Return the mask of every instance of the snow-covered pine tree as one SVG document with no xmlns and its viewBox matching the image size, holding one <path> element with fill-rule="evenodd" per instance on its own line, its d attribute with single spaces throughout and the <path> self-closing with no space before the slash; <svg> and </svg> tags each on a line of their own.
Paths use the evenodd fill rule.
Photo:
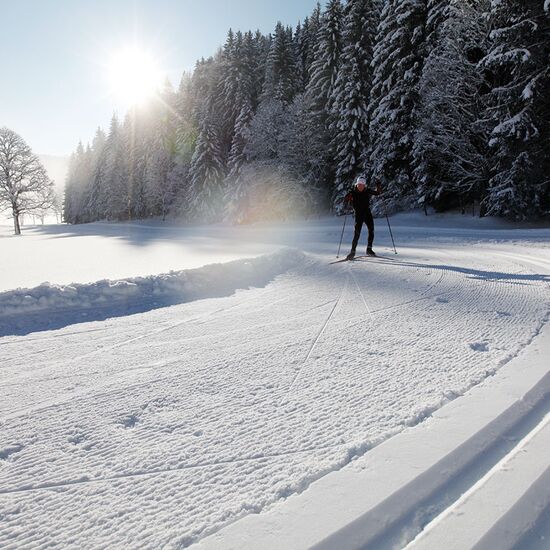
<svg viewBox="0 0 550 550">
<path fill-rule="evenodd" d="M 239 178 L 241 169 L 246 160 L 244 150 L 248 133 L 248 127 L 254 114 L 254 105 L 258 102 L 257 79 L 258 62 L 256 58 L 256 47 L 252 33 L 248 32 L 244 35 L 238 31 L 235 38 L 235 45 L 230 57 L 226 57 L 226 81 L 222 95 L 224 99 L 224 117 L 227 124 L 231 124 L 229 129 L 230 139 L 230 147 L 227 157 L 227 176 L 224 182 L 224 199 L 225 211 L 224 216 L 228 219 L 232 219 L 240 199 L 240 183 Z"/>
<path fill-rule="evenodd" d="M 230 28 L 222 53 L 216 58 L 216 62 L 211 75 L 219 75 L 217 81 L 212 83 L 214 87 L 210 90 L 211 102 L 211 110 L 216 113 L 224 114 L 217 121 L 219 140 L 224 159 L 227 159 L 233 138 L 235 122 L 240 109 L 238 102 L 238 96 L 242 75 L 243 36 L 241 32 L 234 33 Z"/>
<path fill-rule="evenodd" d="M 237 33 L 237 44 L 233 58 L 231 62 L 234 76 L 233 98 L 230 106 L 226 104 L 226 113 L 230 107 L 234 109 L 233 124 L 231 130 L 231 146 L 228 158 L 228 171 L 235 177 L 242 162 L 242 151 L 244 146 L 243 137 L 246 132 L 246 128 L 252 117 L 254 108 L 258 100 L 255 82 L 256 60 L 254 59 L 255 49 L 251 32 L 244 35 Z"/>
<path fill-rule="evenodd" d="M 297 71 L 294 46 L 292 40 L 292 31 L 286 28 L 278 21 L 267 58 L 266 63 L 264 84 L 262 98 L 266 100 L 273 99 L 287 104 L 292 101 L 297 89 Z"/>
<path fill-rule="evenodd" d="M 87 143 L 79 162 L 79 179 L 80 193 L 79 216 L 79 222 L 82 223 L 93 221 L 93 216 L 90 207 L 91 183 L 92 178 L 94 157 L 92 148 L 89 143 Z"/>
<path fill-rule="evenodd" d="M 187 203 L 186 214 L 195 219 L 210 221 L 217 218 L 221 213 L 224 177 L 226 173 L 226 163 L 231 145 L 232 133 L 234 126 L 228 123 L 228 117 L 224 110 L 223 93 L 224 78 L 227 66 L 227 59 L 222 51 L 218 51 L 215 57 L 201 63 L 200 74 L 195 77 L 195 110 L 198 129 L 198 136 L 189 171 L 189 184 L 186 189 L 186 199 L 182 202 Z"/>
<path fill-rule="evenodd" d="M 170 83 L 167 79 L 158 99 L 157 106 L 154 112 L 153 126 L 150 139 L 147 144 L 147 149 L 144 182 L 146 211 L 148 215 L 160 215 L 164 221 L 175 197 L 174 179 L 169 176 L 174 167 L 177 147 L 177 140 L 176 121 L 174 115 L 176 107 L 176 95 Z"/>
<path fill-rule="evenodd" d="M 214 66 L 215 62 L 213 56 L 206 59 L 202 58 L 195 64 L 195 68 L 192 75 L 191 86 L 192 96 L 190 100 L 192 105 L 192 113 L 198 127 L 200 117 L 205 105 L 211 96 L 212 82 L 212 74 L 214 70 Z"/>
<path fill-rule="evenodd" d="M 413 179 L 412 150 L 418 101 L 417 87 L 425 55 L 424 40 L 426 13 L 426 0 L 387 0 L 383 7 L 373 55 L 373 81 L 369 103 L 369 124 L 370 148 L 368 171 L 373 181 L 382 182 L 385 189 L 385 197 L 390 199 L 390 207 L 396 208 L 408 199 L 414 198 L 415 192 Z"/>
<path fill-rule="evenodd" d="M 86 150 L 80 141 L 75 151 L 71 156 L 65 185 L 65 195 L 63 211 L 63 217 L 66 222 L 76 224 L 88 221 L 87 218 L 86 206 L 88 193 L 89 163 L 89 155 L 87 155 Z"/>
<path fill-rule="evenodd" d="M 116 115 L 113 115 L 106 143 L 105 175 L 106 185 L 106 195 L 108 208 L 107 215 L 108 219 L 124 220 L 129 218 L 129 214 L 128 175 L 126 169 L 126 155 L 124 139 L 121 126 Z"/>
<path fill-rule="evenodd" d="M 192 76 L 188 73 L 184 73 L 180 81 L 175 100 L 175 124 L 177 152 L 178 161 L 186 164 L 190 164 L 197 137 L 198 131 L 194 108 L 193 85 Z"/>
<path fill-rule="evenodd" d="M 483 97 L 482 92 L 486 86 L 485 73 L 478 68 L 478 62 L 486 53 L 489 30 L 485 10 L 490 0 L 429 0 L 426 32 L 427 40 L 427 55 L 418 87 L 419 93 L 418 115 L 413 150 L 415 180 L 419 206 L 433 206 L 440 210 L 463 205 L 479 199 L 487 184 L 489 170 L 487 144 L 487 125 L 484 120 Z"/>
<path fill-rule="evenodd" d="M 318 41 L 318 34 L 321 26 L 322 12 L 320 3 L 318 1 L 313 11 L 308 20 L 307 30 L 304 28 L 304 46 L 303 51 L 306 83 L 305 81 L 306 87 L 311 77 L 311 67 L 314 61 L 315 55 L 315 51 Z"/>
<path fill-rule="evenodd" d="M 313 201 L 310 207 L 314 209 L 321 209 L 326 197 L 326 190 L 323 183 L 329 170 L 327 164 L 326 145 L 313 134 L 314 128 L 310 123 L 307 114 L 307 101 L 303 94 L 298 94 L 282 115 L 277 147 L 278 164 L 282 165 L 300 181 L 306 182 L 309 190 L 308 196 Z"/>
<path fill-rule="evenodd" d="M 490 37 L 491 48 L 486 57 L 481 61 L 480 66 L 491 71 L 493 78 L 489 111 L 493 124 L 489 142 L 494 158 L 494 169 L 484 203 L 487 214 L 505 216 L 517 219 L 525 219 L 548 214 L 550 210 L 550 93 L 550 22 L 541 0 L 492 0 L 489 16 L 493 27 Z"/>
<path fill-rule="evenodd" d="M 249 134 L 245 150 L 248 159 L 254 161 L 269 162 L 273 162 L 277 160 L 279 153 L 279 138 L 281 130 L 284 124 L 284 104 L 280 101 L 270 99 L 261 102 L 250 124 Z"/>
<path fill-rule="evenodd" d="M 236 120 L 232 146 L 229 154 L 228 165 L 229 172 L 226 180 L 225 213 L 225 218 L 229 220 L 235 219 L 239 210 L 241 202 L 246 193 L 241 176 L 242 170 L 248 159 L 245 149 L 249 135 L 249 127 L 254 115 L 250 102 L 243 100 L 240 112 Z"/>
<path fill-rule="evenodd" d="M 296 27 L 293 38 L 293 44 L 294 56 L 296 63 L 296 93 L 303 93 L 307 84 L 307 79 L 308 71 L 306 67 L 307 44 L 307 40 L 309 23 L 309 19 L 306 17 L 303 23 L 299 22 Z"/>
<path fill-rule="evenodd" d="M 169 177 L 174 166 L 173 157 L 168 146 L 164 140 L 161 133 L 157 133 L 150 144 L 151 148 L 146 161 L 145 174 L 145 202 L 148 215 L 153 216 L 160 215 L 164 221 L 175 198 L 174 191 L 174 179 Z"/>
<path fill-rule="evenodd" d="M 452 0 L 427 0 L 426 24 L 425 29 L 425 44 L 426 54 L 429 55 L 441 42 L 441 32 L 445 23 L 449 18 L 451 9 Z M 455 8 L 461 8 L 458 4 Z"/>
<path fill-rule="evenodd" d="M 223 155 L 219 141 L 219 133 L 211 113 L 207 110 L 199 121 L 199 132 L 195 149 L 190 166 L 190 185 L 187 190 L 187 198 L 188 212 L 191 217 L 203 221 L 211 221 L 217 218 L 221 212 L 222 181 L 224 176 L 224 162 Z"/>
<path fill-rule="evenodd" d="M 174 164 L 169 176 L 174 193 L 174 212 L 182 213 L 186 211 L 187 190 L 189 183 L 190 166 L 198 134 L 198 124 L 195 116 L 194 101 L 193 78 L 191 73 L 183 73 L 176 95 L 174 116 L 175 124 L 176 150 L 173 160 Z"/>
<path fill-rule="evenodd" d="M 309 183 L 319 184 L 325 188 L 328 197 L 331 190 L 334 170 L 333 153 L 330 145 L 331 141 L 329 131 L 331 108 L 340 64 L 342 48 L 342 36 L 343 10 L 340 0 L 330 0 L 322 15 L 317 33 L 313 58 L 310 68 L 310 78 L 307 85 L 305 95 L 306 103 L 305 114 L 307 122 L 307 133 L 313 141 L 311 145 L 311 151 L 321 155 L 306 160 L 311 165 L 325 166 L 326 170 L 319 181 Z"/>
<path fill-rule="evenodd" d="M 258 29 L 254 34 L 252 41 L 251 48 L 248 49 L 248 52 L 252 52 L 251 61 L 254 77 L 253 82 L 254 98 L 256 98 L 254 108 L 256 108 L 263 89 L 264 83 L 266 64 L 271 45 L 271 36 L 264 36 Z"/>
<path fill-rule="evenodd" d="M 102 128 L 97 128 L 92 144 L 92 157 L 90 179 L 89 185 L 90 190 L 87 207 L 91 221 L 97 221 L 105 218 L 107 206 L 106 201 L 105 176 L 106 136 Z"/>
<path fill-rule="evenodd" d="M 310 69 L 310 79 L 306 92 L 312 111 L 326 121 L 331 108 L 331 102 L 334 96 L 334 92 L 339 70 L 342 45 L 343 8 L 340 0 L 330 0 L 322 17 L 316 37 L 316 44 Z"/>
<path fill-rule="evenodd" d="M 368 145 L 368 122 L 367 107 L 372 78 L 371 64 L 374 41 L 379 18 L 378 0 L 356 0 L 346 5 L 343 29 L 343 48 L 340 65 L 331 103 L 331 125 L 332 145 L 336 168 L 335 180 L 332 195 L 333 207 L 339 209 L 350 182 L 363 170 L 364 152 Z"/>
<path fill-rule="evenodd" d="M 76 150 L 71 154 L 69 159 L 67 173 L 65 181 L 64 190 L 63 210 L 62 217 L 64 222 L 69 223 L 75 223 L 75 219 L 77 214 L 78 204 L 77 187 L 76 183 L 77 159 L 78 150 L 82 145 L 80 141 Z"/>
<path fill-rule="evenodd" d="M 127 219 L 146 217 L 145 182 L 145 174 L 146 162 L 153 123 L 153 115 L 150 111 L 152 104 L 143 107 L 133 106 L 126 115 L 120 130 L 120 147 L 123 157 L 123 172 L 125 180 L 125 188 L 124 192 L 127 203 Z"/>
</svg>

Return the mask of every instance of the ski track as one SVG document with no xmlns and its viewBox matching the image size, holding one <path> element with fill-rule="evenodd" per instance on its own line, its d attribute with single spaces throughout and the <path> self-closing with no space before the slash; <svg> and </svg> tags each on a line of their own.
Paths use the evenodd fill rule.
<svg viewBox="0 0 550 550">
<path fill-rule="evenodd" d="M 0 548 L 32 548 L 50 545 L 73 549 L 118 546 L 182 548 L 247 513 L 264 511 L 282 498 L 302 490 L 324 474 L 340 468 L 388 437 L 417 422 L 492 374 L 529 344 L 549 317 L 548 280 L 538 280 L 532 268 L 550 269 L 550 262 L 526 255 L 485 251 L 481 260 L 471 245 L 452 254 L 434 249 L 423 259 L 378 260 L 332 266 L 313 260 L 280 276 L 264 288 L 241 291 L 230 297 L 193 302 L 122 318 L 73 326 L 43 334 L 1 339 L 0 460 Z"/>
</svg>

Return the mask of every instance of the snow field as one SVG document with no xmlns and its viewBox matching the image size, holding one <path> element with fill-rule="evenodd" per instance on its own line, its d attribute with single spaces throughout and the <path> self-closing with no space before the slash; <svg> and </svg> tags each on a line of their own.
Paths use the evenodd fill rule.
<svg viewBox="0 0 550 550">
<path fill-rule="evenodd" d="M 23 238 L 13 236 L 13 227 L 0 225 L 0 247 L 3 257 L 11 259 L 2 265 L 0 276 L 0 292 L 22 288 L 34 288 L 47 281 L 55 285 L 71 285 L 75 283 L 94 283 L 104 279 L 119 280 L 202 267 L 210 264 L 231 261 L 276 252 L 276 247 L 254 242 L 239 241 L 229 238 L 233 232 L 224 227 L 179 227 L 168 224 L 152 225 L 145 223 L 93 223 L 76 226 L 66 224 L 23 227 Z"/>
<path fill-rule="evenodd" d="M 550 353 L 550 328 L 547 324 L 534 343 L 501 370 L 496 378 L 488 379 L 463 397 L 434 412 L 426 421 L 391 438 L 345 467 L 322 478 L 302 494 L 293 496 L 262 514 L 246 516 L 197 543 L 196 550 L 263 548 L 267 550 L 282 548 L 328 550 L 335 548 L 349 549 L 430 548 L 476 549 L 547 548 L 543 537 L 548 533 L 547 513 L 550 496 L 548 487 L 547 431 L 550 400 L 550 372 L 546 361 L 540 361 Z"/>
<path fill-rule="evenodd" d="M 547 323 L 550 306 L 547 272 L 536 240 L 519 252 L 515 246 L 489 242 L 465 246 L 461 230 L 452 231 L 443 245 L 441 235 L 428 235 L 411 232 L 399 255 L 328 266 L 327 255 L 290 252 L 199 270 L 213 274 L 213 297 L 220 280 L 229 280 L 228 290 L 260 285 L 228 296 L 192 301 L 129 315 L 0 338 L 0 547 L 22 548 L 50 545 L 71 548 L 122 546 L 184 548 L 250 513 L 276 510 L 280 500 L 300 492 L 329 473 L 354 467 L 369 457 L 371 449 L 421 421 L 500 370 L 535 340 Z M 54 297 L 38 317 L 53 316 L 60 302 Z M 79 288 L 83 296 L 99 287 L 93 283 Z M 86 312 L 93 320 L 97 307 L 92 299 Z M 313 239 L 307 245 L 310 251 L 320 247 Z M 207 286 L 197 296 L 209 296 Z M 326 235 L 336 232 L 337 227 L 328 227 Z M 189 272 L 176 276 L 188 280 Z"/>
</svg>

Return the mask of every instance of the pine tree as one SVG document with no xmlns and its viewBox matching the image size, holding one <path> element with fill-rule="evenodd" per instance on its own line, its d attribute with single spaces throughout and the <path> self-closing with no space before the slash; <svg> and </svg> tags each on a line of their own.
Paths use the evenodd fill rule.
<svg viewBox="0 0 550 550">
<path fill-rule="evenodd" d="M 236 121 L 232 145 L 229 156 L 228 167 L 229 169 L 228 180 L 233 183 L 237 180 L 241 169 L 247 159 L 245 152 L 246 145 L 249 134 L 249 126 L 254 115 L 250 101 L 243 100 L 242 106 Z"/>
<path fill-rule="evenodd" d="M 319 31 L 321 26 L 322 12 L 320 3 L 318 2 L 308 20 L 307 29 L 304 29 L 304 37 L 303 39 L 304 45 L 302 54 L 304 59 L 303 63 L 304 63 L 306 82 L 306 87 L 310 79 L 312 73 L 311 68 L 315 58 L 315 50 L 317 46 Z"/>
<path fill-rule="evenodd" d="M 245 149 L 245 153 L 250 161 L 273 162 L 278 159 L 279 151 L 279 143 L 280 133 L 284 123 L 284 107 L 283 102 L 271 99 L 267 100 L 261 102 L 250 124 L 250 131 Z"/>
<path fill-rule="evenodd" d="M 152 103 L 142 106 L 133 106 L 126 115 L 120 128 L 117 143 L 117 155 L 121 160 L 121 180 L 119 189 L 120 195 L 120 209 L 121 213 L 116 216 L 120 219 L 144 218 L 146 214 L 145 197 L 145 168 L 147 154 L 151 137 L 152 120 L 154 116 L 152 109 Z"/>
<path fill-rule="evenodd" d="M 292 39 L 292 30 L 285 29 L 282 24 L 278 21 L 275 31 L 268 56 L 267 55 L 263 95 L 264 100 L 274 99 L 287 104 L 291 101 L 295 94 L 298 86 L 297 81 L 297 71 L 294 46 Z"/>
<path fill-rule="evenodd" d="M 479 70 L 478 62 L 486 54 L 488 27 L 484 11 L 489 1 L 470 0 L 430 0 L 428 7 L 427 41 L 429 48 L 418 87 L 419 93 L 418 118 L 413 148 L 414 172 L 419 204 L 425 207 L 433 206 L 440 210 L 458 206 L 478 200 L 487 184 L 488 176 L 487 126 L 484 120 L 483 91 L 486 85 L 484 72 Z"/>
<path fill-rule="evenodd" d="M 93 168 L 93 151 L 88 143 L 85 148 L 80 142 L 77 152 L 76 168 L 74 175 L 74 181 L 77 200 L 74 204 L 75 208 L 75 216 L 78 220 L 78 223 L 86 223 L 92 221 L 92 215 L 90 209 L 91 179 Z"/>
<path fill-rule="evenodd" d="M 307 43 L 309 20 L 306 16 L 303 24 L 299 21 L 295 30 L 292 42 L 295 62 L 296 64 L 296 93 L 303 93 L 307 85 L 308 71 L 306 67 Z"/>
<path fill-rule="evenodd" d="M 219 142 L 219 133 L 207 112 L 200 122 L 199 133 L 195 150 L 192 159 L 190 169 L 190 184 L 187 201 L 190 215 L 204 221 L 215 219 L 220 213 L 221 205 L 222 183 L 224 172 L 223 156 Z"/>
<path fill-rule="evenodd" d="M 518 219 L 525 219 L 549 213 L 550 207 L 550 93 L 550 22 L 541 0 L 528 0 L 520 2 L 509 0 L 492 1 L 489 15 L 493 28 L 490 36 L 492 48 L 481 63 L 481 67 L 491 71 L 493 81 L 489 109 L 493 122 L 489 144 L 493 152 L 495 165 L 484 203 L 488 214 L 506 216 Z"/>
<path fill-rule="evenodd" d="M 385 189 L 385 197 L 391 197 L 395 208 L 403 197 L 408 198 L 415 196 L 414 182 L 413 178 L 412 149 L 414 141 L 416 113 L 418 102 L 417 87 L 422 68 L 425 51 L 424 39 L 426 12 L 426 0 L 388 0 L 383 7 L 373 55 L 373 81 L 369 106 L 369 131 L 371 144 L 368 169 L 372 180 L 383 182 Z"/>
<path fill-rule="evenodd" d="M 367 108 L 372 76 L 371 65 L 374 39 L 379 17 L 378 2 L 371 0 L 356 0 L 346 5 L 343 35 L 344 48 L 337 79 L 335 84 L 331 108 L 331 122 L 332 146 L 335 156 L 336 171 L 333 195 L 333 206 L 339 206 L 350 182 L 362 169 L 364 151 L 368 145 L 368 121 Z"/>
<path fill-rule="evenodd" d="M 69 164 L 65 188 L 65 195 L 63 217 L 66 222 L 78 224 L 86 221 L 85 205 L 86 201 L 88 169 L 88 161 L 85 148 L 80 141 L 75 151 L 71 156 Z"/>
<path fill-rule="evenodd" d="M 254 35 L 252 41 L 247 50 L 247 55 L 253 54 L 249 59 L 253 68 L 253 86 L 255 102 L 254 107 L 256 110 L 258 101 L 263 91 L 266 68 L 267 57 L 271 47 L 271 36 L 264 36 L 258 29 Z"/>
<path fill-rule="evenodd" d="M 106 196 L 108 207 L 107 215 L 109 219 L 124 220 L 129 218 L 128 183 L 125 161 L 126 156 L 124 148 L 124 141 L 121 127 L 115 114 L 112 118 L 106 144 L 107 153 L 105 162 Z"/>
<path fill-rule="evenodd" d="M 217 59 L 211 73 L 211 88 L 209 92 L 210 111 L 217 117 L 215 113 L 219 113 L 217 128 L 219 134 L 218 138 L 224 159 L 228 156 L 233 137 L 235 121 L 240 109 L 238 102 L 238 97 L 240 85 L 240 81 L 243 76 L 241 62 L 243 43 L 243 36 L 239 31 L 236 35 L 230 30 L 222 52 Z"/>
<path fill-rule="evenodd" d="M 198 133 L 198 125 L 194 108 L 194 97 L 192 76 L 185 72 L 181 79 L 175 100 L 175 121 L 176 141 L 178 162 L 185 164 L 190 164 Z"/>
<path fill-rule="evenodd" d="M 227 179 L 226 193 L 224 201 L 226 206 L 225 217 L 230 220 L 238 219 L 238 212 L 246 192 L 241 175 L 243 168 L 248 163 L 248 156 L 246 153 L 246 147 L 249 136 L 249 127 L 254 115 L 251 105 L 246 101 L 242 106 L 236 121 L 232 147 L 229 156 L 228 166 L 229 172 Z"/>
<path fill-rule="evenodd" d="M 307 101 L 303 94 L 299 94 L 281 116 L 277 147 L 278 164 L 288 168 L 297 178 L 306 182 L 312 196 L 317 202 L 313 206 L 321 208 L 325 197 L 325 179 L 330 170 L 328 164 L 329 160 L 326 154 L 326 144 L 319 140 L 308 116 L 307 107 Z"/>
<path fill-rule="evenodd" d="M 312 184 L 321 184 L 325 189 L 328 198 L 332 186 L 334 163 L 329 128 L 331 120 L 330 116 L 337 78 L 341 60 L 343 12 L 340 0 L 330 0 L 320 20 L 310 70 L 310 76 L 305 94 L 306 103 L 305 112 L 307 128 L 307 135 L 311 137 L 312 141 L 310 149 L 316 156 L 307 159 L 308 164 L 321 166 L 326 169 L 320 176 L 320 180 L 308 182 Z"/>
<path fill-rule="evenodd" d="M 144 178 L 144 200 L 148 215 L 161 215 L 164 221 L 175 198 L 174 179 L 169 176 L 174 168 L 174 161 L 177 149 L 177 134 L 174 114 L 176 107 L 176 96 L 170 82 L 167 79 L 159 96 L 152 123 L 153 125 L 150 138 L 147 144 L 147 149 Z"/>
<path fill-rule="evenodd" d="M 234 183 L 245 160 L 244 149 L 249 125 L 254 113 L 254 106 L 258 99 L 256 95 L 255 80 L 254 44 L 251 32 L 244 35 L 237 34 L 237 45 L 231 62 L 235 76 L 234 95 L 232 106 L 235 111 L 234 121 L 231 130 L 231 147 L 229 152 L 227 165 L 228 173 L 228 180 L 230 184 Z"/>
<path fill-rule="evenodd" d="M 106 186 L 105 175 L 106 136 L 101 128 L 98 128 L 92 143 L 92 155 L 90 179 L 89 185 L 90 190 L 87 207 L 89 214 L 90 221 L 96 221 L 104 218 L 107 210 L 105 184 Z"/>
<path fill-rule="evenodd" d="M 343 10 L 340 0 L 330 0 L 322 17 L 319 29 L 316 38 L 316 45 L 310 71 L 311 76 L 308 84 L 307 93 L 313 111 L 326 119 L 326 115 L 330 110 L 338 73 L 342 48 L 342 36 Z"/>
</svg>

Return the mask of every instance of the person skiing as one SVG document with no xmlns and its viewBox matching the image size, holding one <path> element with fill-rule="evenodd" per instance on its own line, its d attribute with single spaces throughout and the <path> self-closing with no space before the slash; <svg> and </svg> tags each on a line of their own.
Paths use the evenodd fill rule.
<svg viewBox="0 0 550 550">
<path fill-rule="evenodd" d="M 376 184 L 376 190 L 367 188 L 365 176 L 359 176 L 352 190 L 344 197 L 344 205 L 351 203 L 355 213 L 355 230 L 351 250 L 346 259 L 350 260 L 354 258 L 356 253 L 356 249 L 364 222 L 367 226 L 368 230 L 368 243 L 366 252 L 368 256 L 375 256 L 372 246 L 374 238 L 374 223 L 372 214 L 370 208 L 370 197 L 380 195 L 382 191 L 379 183 Z"/>
</svg>

